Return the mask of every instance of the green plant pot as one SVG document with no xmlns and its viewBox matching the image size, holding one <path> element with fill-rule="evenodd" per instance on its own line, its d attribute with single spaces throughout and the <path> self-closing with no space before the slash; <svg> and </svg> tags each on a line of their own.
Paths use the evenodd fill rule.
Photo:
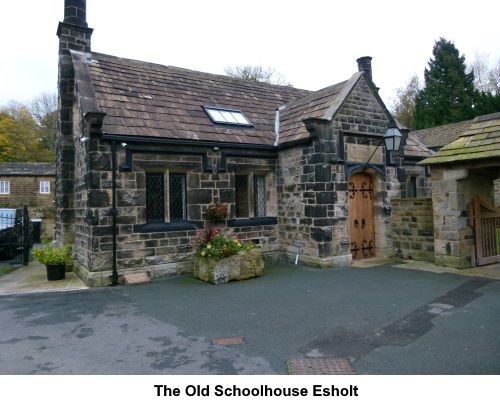
<svg viewBox="0 0 500 405">
<path fill-rule="evenodd" d="M 60 280 L 65 279 L 65 264 L 48 264 L 46 265 L 47 273 L 47 279 L 50 281 Z"/>
</svg>

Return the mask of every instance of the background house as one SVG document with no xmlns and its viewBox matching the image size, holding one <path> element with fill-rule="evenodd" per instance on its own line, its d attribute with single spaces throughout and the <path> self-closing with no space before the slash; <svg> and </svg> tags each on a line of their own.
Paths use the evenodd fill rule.
<svg viewBox="0 0 500 405">
<path fill-rule="evenodd" d="M 28 205 L 30 219 L 41 220 L 41 233 L 46 235 L 50 238 L 54 238 L 55 214 L 54 206 L 55 194 L 55 186 L 56 168 L 55 163 L 31 163 L 14 162 L 10 163 L 0 163 L 0 207 L 5 208 L 21 208 Z"/>
<path fill-rule="evenodd" d="M 421 130 L 415 130 L 410 132 L 413 139 L 416 139 L 422 143 L 427 148 L 433 151 L 436 151 L 447 145 L 455 140 L 471 126 L 473 120 L 466 120 L 466 121 L 438 126 Z"/>
<path fill-rule="evenodd" d="M 152 277 L 192 271 L 192 238 L 204 220 L 204 212 L 211 203 L 222 202 L 229 206 L 228 232 L 250 239 L 259 244 L 267 260 L 294 261 L 298 252 L 302 263 L 320 267 L 343 265 L 362 258 L 392 256 L 391 200 L 406 195 L 405 155 L 406 131 L 399 150 L 388 153 L 382 143 L 383 135 L 393 120 L 373 83 L 371 57 L 358 58 L 358 70 L 345 81 L 315 92 L 203 73 L 100 54 L 91 50 L 91 30 L 86 21 L 86 1 L 65 1 L 64 21 L 59 24 L 59 124 L 56 195 L 58 240 L 75 244 L 75 270 L 89 285 L 106 285 L 114 273 L 146 272 Z M 422 146 L 416 141 L 409 144 L 415 150 Z M 413 164 L 414 174 L 425 170 Z"/>
<path fill-rule="evenodd" d="M 417 165 L 420 161 L 433 155 L 434 152 L 422 142 L 419 136 L 414 135 L 413 131 L 409 133 L 404 150 L 404 156 L 406 183 L 405 193 L 404 197 L 408 198 L 427 197 L 431 197 L 431 189 L 430 170 L 426 166 Z"/>
</svg>

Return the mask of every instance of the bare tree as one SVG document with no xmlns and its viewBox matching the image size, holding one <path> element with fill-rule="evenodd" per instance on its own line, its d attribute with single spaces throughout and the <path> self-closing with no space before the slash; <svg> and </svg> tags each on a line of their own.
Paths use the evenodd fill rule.
<svg viewBox="0 0 500 405">
<path fill-rule="evenodd" d="M 405 87 L 401 87 L 396 90 L 396 97 L 391 100 L 391 107 L 390 105 L 391 112 L 398 121 L 409 129 L 415 129 L 415 104 L 416 96 L 420 88 L 418 75 L 415 73 L 411 78 L 407 80 Z"/>
<path fill-rule="evenodd" d="M 57 114 L 58 104 L 56 92 L 51 93 L 45 92 L 37 96 L 27 103 L 26 107 L 29 111 L 39 126 L 39 131 L 40 137 L 45 145 L 49 150 L 54 151 L 57 132 Z"/>
<path fill-rule="evenodd" d="M 467 73 L 474 72 L 474 84 L 477 90 L 484 92 L 489 92 L 489 78 L 488 80 L 489 73 L 489 69 L 488 62 L 489 56 L 486 54 L 476 52 L 474 55 L 474 58 L 472 62 L 468 64 L 467 69 Z"/>
<path fill-rule="evenodd" d="M 490 69 L 489 55 L 476 52 L 473 61 L 468 64 L 468 72 L 474 72 L 474 83 L 477 90 L 484 93 L 489 93 L 495 96 L 496 95 L 500 94 L 500 58 Z"/>
<path fill-rule="evenodd" d="M 273 68 L 265 68 L 261 65 L 257 66 L 249 65 L 244 66 L 228 67 L 225 68 L 225 73 L 227 76 L 249 80 L 279 85 L 292 86 L 280 72 L 278 72 Z"/>
<path fill-rule="evenodd" d="M 500 95 L 500 59 L 497 60 L 497 61 L 490 70 L 488 74 L 488 79 L 491 91 L 493 95 L 498 96 Z"/>
</svg>

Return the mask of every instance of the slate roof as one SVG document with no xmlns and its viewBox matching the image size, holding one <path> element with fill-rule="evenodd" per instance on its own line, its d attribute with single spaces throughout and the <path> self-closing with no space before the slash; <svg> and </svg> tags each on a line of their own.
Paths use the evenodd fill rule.
<svg viewBox="0 0 500 405">
<path fill-rule="evenodd" d="M 9 162 L 7 163 L 0 163 L 0 176 L 56 176 L 56 167 L 55 163 L 36 163 L 14 162 Z"/>
<path fill-rule="evenodd" d="M 359 73 L 352 76 L 350 85 L 345 81 L 329 87 L 319 90 L 299 99 L 293 101 L 284 107 L 283 111 L 280 115 L 280 138 L 281 142 L 287 142 L 305 138 L 309 135 L 302 121 L 303 119 L 312 118 L 331 119 L 331 109 L 341 94 L 344 89 L 346 93 L 359 78 L 361 74 Z"/>
<path fill-rule="evenodd" d="M 486 159 L 490 160 L 495 159 L 500 163 L 500 113 L 497 113 L 488 115 L 476 117 L 465 132 L 456 140 L 442 148 L 431 157 L 420 162 L 420 164 L 431 165 L 438 164 L 461 163 Z"/>
<path fill-rule="evenodd" d="M 416 130 L 411 132 L 412 136 L 418 138 L 429 148 L 436 150 L 446 145 L 455 140 L 472 124 L 472 120 L 468 120 L 461 122 L 439 126 L 422 130 Z"/>
<path fill-rule="evenodd" d="M 404 152 L 405 158 L 409 158 L 414 160 L 417 159 L 423 159 L 432 156 L 434 152 L 425 146 L 418 137 L 413 135 L 411 132 L 407 138 L 406 143 L 404 147 Z"/>
<path fill-rule="evenodd" d="M 79 94 L 83 112 L 105 112 L 102 130 L 108 134 L 145 137 L 272 146 L 276 138 L 275 130 L 276 110 L 281 107 L 280 116 L 280 144 L 309 137 L 302 119 L 307 118 L 331 118 L 352 87 L 364 73 L 356 72 L 349 80 L 315 92 L 288 87 L 245 80 L 121 58 L 93 52 L 90 60 L 86 54 L 71 51 Z M 214 124 L 203 110 L 203 106 L 240 110 L 252 124 L 252 128 L 238 126 Z"/>
<path fill-rule="evenodd" d="M 87 63 L 98 107 L 107 114 L 104 119 L 103 131 L 112 134 L 159 138 L 272 145 L 275 139 L 275 121 L 276 109 L 288 102 L 307 95 L 310 91 L 233 78 L 226 76 L 203 73 L 179 68 L 125 59 L 92 52 L 92 60 Z M 214 125 L 203 109 L 202 106 L 207 106 L 240 110 L 253 125 L 253 129 L 228 125 Z"/>
</svg>

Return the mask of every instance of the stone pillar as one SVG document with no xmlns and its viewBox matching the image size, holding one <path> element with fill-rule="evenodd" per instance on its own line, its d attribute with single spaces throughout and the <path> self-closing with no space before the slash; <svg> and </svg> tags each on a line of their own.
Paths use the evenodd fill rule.
<svg viewBox="0 0 500 405">
<path fill-rule="evenodd" d="M 474 241 L 472 228 L 468 226 L 468 211 L 462 184 L 462 180 L 466 178 L 468 174 L 467 169 L 459 169 L 455 170 L 445 169 L 433 169 L 432 174 L 432 193 L 434 220 L 434 239 L 435 261 L 436 265 L 457 268 L 466 268 L 472 266 L 471 255 Z"/>
</svg>

